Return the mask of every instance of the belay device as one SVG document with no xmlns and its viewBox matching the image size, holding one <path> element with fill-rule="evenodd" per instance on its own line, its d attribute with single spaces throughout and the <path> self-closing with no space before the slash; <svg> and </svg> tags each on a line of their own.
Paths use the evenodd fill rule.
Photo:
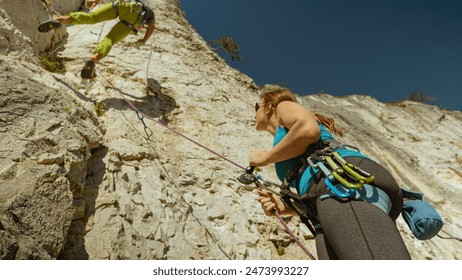
<svg viewBox="0 0 462 280">
<path fill-rule="evenodd" d="M 237 180 L 244 185 L 248 185 L 255 184 L 258 189 L 264 188 L 274 193 L 279 194 L 268 187 L 271 185 L 279 186 L 276 184 L 266 180 L 260 176 L 254 173 L 256 167 L 250 166 L 245 169 L 245 172 L 238 177 Z M 284 227 L 287 232 L 292 238 L 307 255 L 310 259 L 315 260 L 315 258 L 307 249 L 298 239 L 294 234 L 288 227 L 284 220 L 281 217 L 276 209 L 274 209 L 274 213 Z"/>
</svg>

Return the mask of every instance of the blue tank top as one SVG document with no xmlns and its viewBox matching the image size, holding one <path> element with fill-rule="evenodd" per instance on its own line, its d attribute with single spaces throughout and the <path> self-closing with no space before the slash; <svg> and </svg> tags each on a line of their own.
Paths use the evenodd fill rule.
<svg viewBox="0 0 462 280">
<path fill-rule="evenodd" d="M 320 169 L 309 167 L 303 172 L 302 176 L 299 176 L 291 185 L 291 187 L 294 187 L 297 191 L 300 196 L 306 193 L 313 180 L 313 178 Z M 291 168 L 296 161 L 297 161 L 298 157 L 295 157 L 275 164 L 276 172 L 279 179 L 283 181 L 287 173 Z M 274 136 L 273 147 L 277 145 L 286 135 L 288 131 L 286 127 L 279 126 L 276 131 Z M 340 149 L 336 151 L 343 157 L 355 156 L 356 157 L 369 158 L 356 150 Z M 321 131 L 321 140 L 335 140 L 331 133 L 326 129 L 323 125 L 319 124 Z"/>
</svg>

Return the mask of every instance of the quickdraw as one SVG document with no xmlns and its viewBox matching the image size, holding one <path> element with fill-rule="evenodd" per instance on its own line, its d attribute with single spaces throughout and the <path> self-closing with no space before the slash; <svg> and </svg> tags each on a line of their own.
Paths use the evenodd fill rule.
<svg viewBox="0 0 462 280">
<path fill-rule="evenodd" d="M 309 155 L 306 160 L 310 166 L 321 170 L 325 177 L 325 183 L 330 190 L 337 196 L 341 198 L 352 198 L 355 194 L 355 190 L 362 188 L 365 183 L 370 183 L 374 181 L 375 177 L 362 169 L 348 162 L 343 158 L 340 155 L 336 150 L 348 146 L 360 151 L 357 148 L 342 144 L 337 147 L 333 148 L 329 146 L 321 150 L 318 150 Z M 348 191 L 344 192 L 340 191 L 335 185 L 336 181 L 345 187 Z"/>
<path fill-rule="evenodd" d="M 317 165 L 322 172 L 323 172 L 326 177 L 325 180 L 324 178 L 325 183 L 330 190 L 339 197 L 344 198 L 348 198 L 353 196 L 354 194 L 354 189 L 352 188 L 349 189 L 348 192 L 342 192 L 333 184 L 335 180 L 335 179 L 340 176 L 336 173 L 335 174 L 331 173 L 329 169 L 321 162 L 320 161 Z M 341 177 L 340 177 L 340 178 L 344 179 Z"/>
<path fill-rule="evenodd" d="M 352 164 L 347 162 L 340 156 L 338 152 L 334 152 L 332 153 L 335 158 L 341 165 L 344 170 L 354 177 L 364 182 L 369 183 L 373 181 L 374 181 L 375 177 L 367 172 Z"/>
</svg>

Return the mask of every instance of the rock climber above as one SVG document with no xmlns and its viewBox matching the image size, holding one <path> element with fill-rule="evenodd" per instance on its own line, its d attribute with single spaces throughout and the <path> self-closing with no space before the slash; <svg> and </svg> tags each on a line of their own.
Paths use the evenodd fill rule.
<svg viewBox="0 0 462 280">
<path fill-rule="evenodd" d="M 95 48 L 90 60 L 87 61 L 81 73 L 82 78 L 91 78 L 95 76 L 94 71 L 96 62 L 108 55 L 113 46 L 130 34 L 135 34 L 145 26 L 146 30 L 144 37 L 137 42 L 145 44 L 155 30 L 155 16 L 153 11 L 143 0 L 116 0 L 105 4 L 93 10 L 92 9 L 102 1 L 100 0 L 86 0 L 86 7 L 90 9 L 90 12 L 73 12 L 66 15 L 45 21 L 39 24 L 38 29 L 39 32 L 47 32 L 51 30 L 60 28 L 66 24 L 94 24 L 119 18 L 119 22 L 113 26 L 109 33 L 101 40 Z"/>
</svg>

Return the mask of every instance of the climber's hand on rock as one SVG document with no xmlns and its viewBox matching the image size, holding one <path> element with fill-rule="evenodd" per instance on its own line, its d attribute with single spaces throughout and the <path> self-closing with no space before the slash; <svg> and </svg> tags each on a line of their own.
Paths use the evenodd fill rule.
<svg viewBox="0 0 462 280">
<path fill-rule="evenodd" d="M 85 5 L 88 9 L 92 9 L 97 5 L 99 1 L 95 0 L 87 0 L 85 4 Z"/>
</svg>

